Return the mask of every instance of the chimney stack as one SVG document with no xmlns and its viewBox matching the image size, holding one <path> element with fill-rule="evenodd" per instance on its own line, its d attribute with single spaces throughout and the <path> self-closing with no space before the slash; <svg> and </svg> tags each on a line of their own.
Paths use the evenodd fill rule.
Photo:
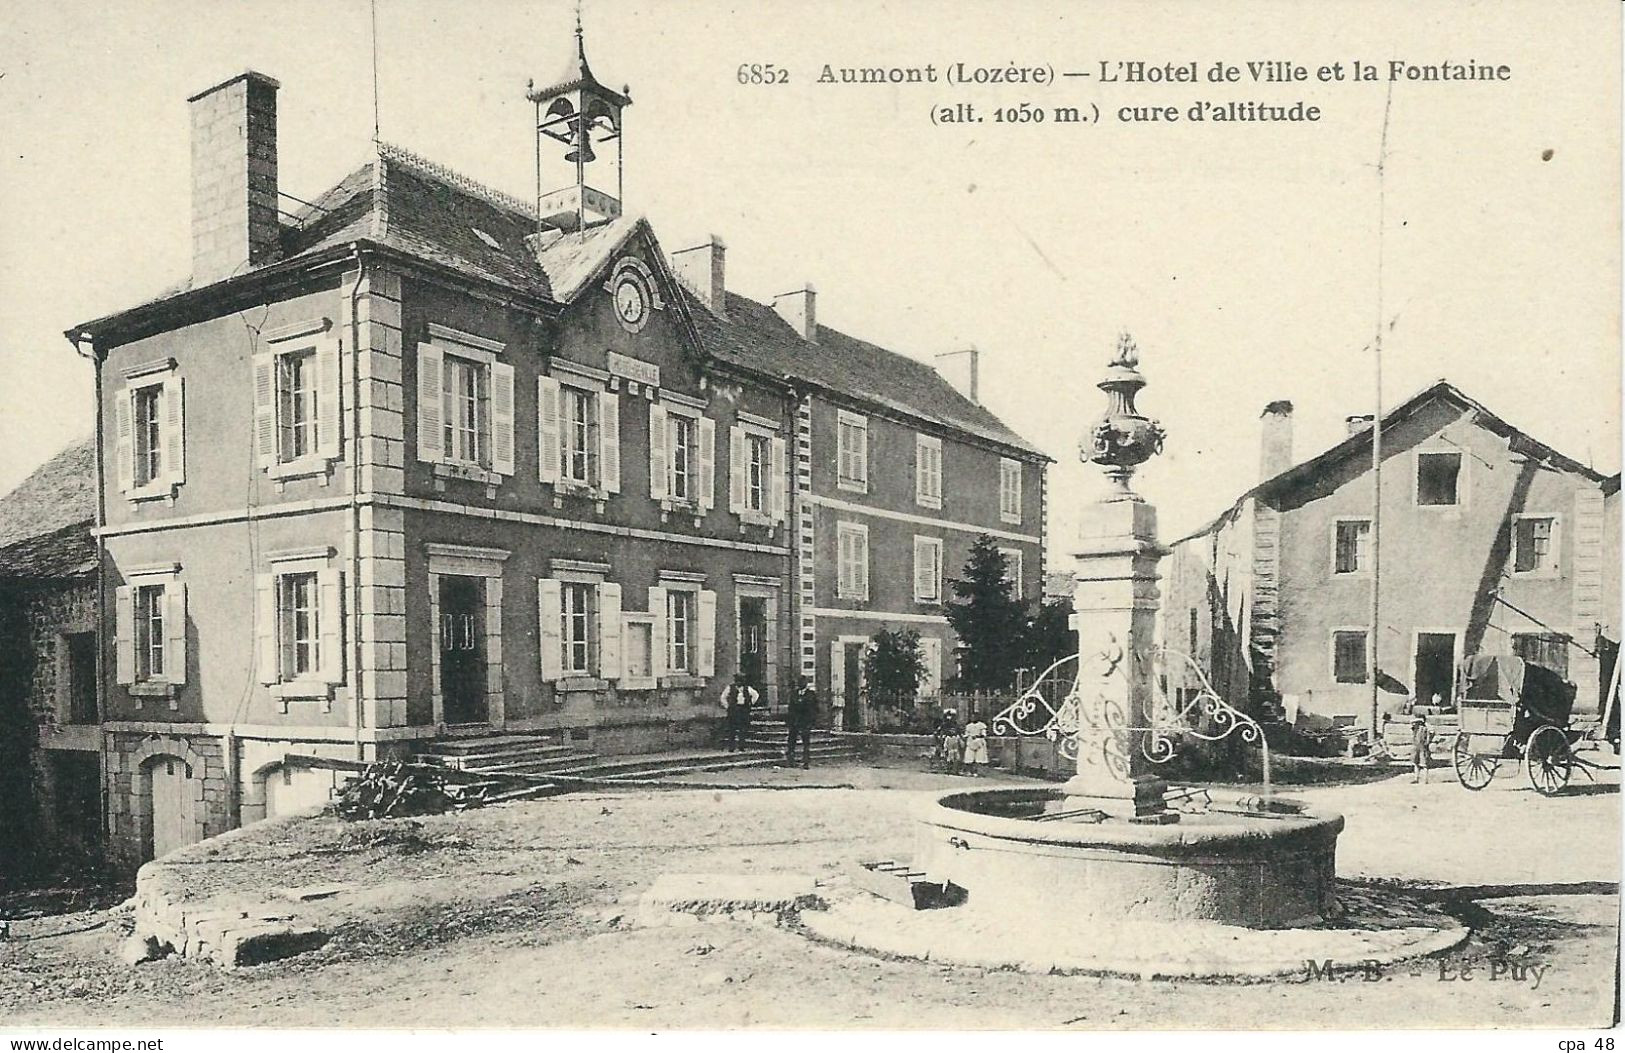
<svg viewBox="0 0 1625 1053">
<path fill-rule="evenodd" d="M 934 368 L 942 375 L 973 403 L 980 405 L 979 392 L 979 349 L 972 345 L 962 350 L 942 353 L 934 356 L 936 364 Z M 968 359 L 968 374 L 962 382 L 943 374 L 943 360 L 963 356 Z"/>
<path fill-rule="evenodd" d="M 1369 414 L 1351 415 L 1346 417 L 1347 436 L 1352 436 L 1372 428 L 1374 419 L 1373 415 Z"/>
<path fill-rule="evenodd" d="M 275 255 L 279 233 L 276 128 L 276 80 L 250 70 L 191 97 L 192 139 L 192 220 L 194 285 L 201 286 L 270 261 Z"/>
<path fill-rule="evenodd" d="M 725 255 L 726 247 L 722 239 L 712 233 L 704 243 L 672 252 L 670 258 L 677 277 L 689 288 L 717 315 L 726 315 Z"/>
<path fill-rule="evenodd" d="M 1261 457 L 1260 462 L 1261 478 L 1267 480 L 1279 474 L 1292 466 L 1292 422 L 1293 404 L 1286 400 L 1278 400 L 1267 404 L 1261 415 Z"/>
<path fill-rule="evenodd" d="M 817 342 L 816 290 L 809 282 L 802 289 L 774 296 L 773 307 L 805 340 Z"/>
</svg>

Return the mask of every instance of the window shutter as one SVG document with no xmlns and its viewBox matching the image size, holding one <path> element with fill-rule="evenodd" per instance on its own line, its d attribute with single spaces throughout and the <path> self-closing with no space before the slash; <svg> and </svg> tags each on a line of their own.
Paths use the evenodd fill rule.
<svg viewBox="0 0 1625 1053">
<path fill-rule="evenodd" d="M 669 437 L 667 413 L 663 406 L 651 404 L 649 409 L 650 425 L 649 431 L 650 497 L 656 500 L 665 500 L 669 494 Z"/>
<path fill-rule="evenodd" d="M 923 436 L 916 436 L 916 502 L 922 504 L 928 503 L 929 497 L 929 490 L 927 480 L 928 467 L 927 462 L 929 451 L 928 447 Z"/>
<path fill-rule="evenodd" d="M 280 681 L 280 667 L 277 640 L 276 578 L 271 574 L 260 574 L 255 577 L 256 593 L 256 649 L 259 683 L 268 685 Z"/>
<path fill-rule="evenodd" d="M 715 462 L 715 420 L 709 417 L 701 416 L 698 423 L 699 429 L 699 456 L 698 460 L 699 476 L 699 506 L 701 510 L 709 510 L 714 506 Z"/>
<path fill-rule="evenodd" d="M 837 638 L 830 643 L 830 697 L 845 700 L 845 648 L 843 643 Z"/>
<path fill-rule="evenodd" d="M 561 460 L 560 414 L 560 388 L 556 378 L 540 375 L 537 382 L 538 428 L 538 476 L 542 483 L 556 484 L 560 478 Z"/>
<path fill-rule="evenodd" d="M 622 628 L 621 585 L 607 582 L 598 586 L 599 677 L 608 680 L 618 680 L 622 675 Z"/>
<path fill-rule="evenodd" d="M 651 676 L 658 678 L 668 675 L 669 671 L 668 638 L 668 622 L 669 614 L 666 589 L 658 586 L 651 586 L 648 592 L 648 609 L 651 615 L 651 645 L 650 650 Z"/>
<path fill-rule="evenodd" d="M 914 537 L 914 595 L 916 600 L 929 600 L 935 597 L 932 580 L 932 547 L 928 538 Z"/>
<path fill-rule="evenodd" d="M 116 683 L 131 685 L 135 679 L 134 630 L 134 600 L 132 587 L 120 586 L 115 589 L 115 657 Z"/>
<path fill-rule="evenodd" d="M 599 420 L 600 486 L 605 493 L 618 493 L 621 485 L 619 410 L 619 396 L 614 392 L 600 392 L 598 397 Z"/>
<path fill-rule="evenodd" d="M 786 519 L 786 505 L 788 485 L 787 468 L 787 445 L 785 439 L 776 437 L 771 440 L 770 486 L 771 490 L 771 516 L 773 520 L 781 522 Z"/>
<path fill-rule="evenodd" d="M 920 693 L 927 697 L 934 697 L 940 694 L 942 641 L 936 637 L 923 637 L 920 641 L 924 671 L 924 676 L 920 685 Z"/>
<path fill-rule="evenodd" d="M 341 451 L 341 360 L 338 338 L 328 338 L 318 346 L 315 357 L 317 389 L 316 393 L 317 415 L 317 454 L 324 458 L 337 458 Z"/>
<path fill-rule="evenodd" d="M 515 468 L 515 453 L 514 446 L 515 374 L 513 365 L 498 362 L 490 364 L 491 420 L 492 445 L 491 470 L 502 475 L 513 475 Z"/>
<path fill-rule="evenodd" d="M 438 464 L 444 459 L 443 440 L 443 353 L 431 343 L 419 344 L 417 356 L 417 460 Z"/>
<path fill-rule="evenodd" d="M 748 461 L 748 446 L 746 434 L 743 428 L 734 424 L 729 430 L 729 510 L 737 515 L 747 508 Z"/>
<path fill-rule="evenodd" d="M 338 684 L 344 681 L 344 636 L 341 573 L 336 569 L 323 569 L 316 572 L 319 595 L 318 624 L 319 633 L 318 658 L 321 677 L 327 683 Z"/>
<path fill-rule="evenodd" d="M 1013 468 L 1013 512 L 1015 521 L 1019 522 L 1022 516 L 1022 466 L 1020 462 L 1015 462 Z"/>
<path fill-rule="evenodd" d="M 134 485 L 133 408 L 133 394 L 128 388 L 120 388 L 114 394 L 113 400 L 115 413 L 115 459 L 118 485 L 121 492 L 132 490 Z"/>
<path fill-rule="evenodd" d="M 854 535 L 854 542 L 857 554 L 856 568 L 857 578 L 857 597 L 866 600 L 870 599 L 869 582 L 869 553 L 868 536 L 866 531 L 860 531 Z"/>
<path fill-rule="evenodd" d="M 711 677 L 715 675 L 717 597 L 715 591 L 703 590 L 698 593 L 698 675 L 702 677 Z"/>
<path fill-rule="evenodd" d="M 254 415 L 254 438 L 257 463 L 263 467 L 274 465 L 277 461 L 276 440 L 276 391 L 275 372 L 278 358 L 273 354 L 254 355 L 253 403 Z"/>
<path fill-rule="evenodd" d="M 538 579 L 539 651 L 541 679 L 545 681 L 556 681 L 562 674 L 561 589 L 558 579 Z"/>
<path fill-rule="evenodd" d="M 172 581 L 166 584 L 164 592 L 165 604 L 165 646 L 164 679 L 169 683 L 178 685 L 187 683 L 187 585 Z"/>
<path fill-rule="evenodd" d="M 163 440 L 165 444 L 163 471 L 166 482 L 171 485 L 179 485 L 185 482 L 184 393 L 184 380 L 179 377 L 171 377 L 163 383 L 165 418 Z"/>
</svg>

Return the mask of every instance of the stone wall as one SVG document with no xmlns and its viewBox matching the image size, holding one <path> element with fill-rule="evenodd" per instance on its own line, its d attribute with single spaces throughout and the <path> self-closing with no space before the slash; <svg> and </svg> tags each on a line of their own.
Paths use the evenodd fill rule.
<svg viewBox="0 0 1625 1053">
<path fill-rule="evenodd" d="M 227 765 L 221 739 L 205 735 L 114 732 L 108 735 L 104 757 L 107 798 L 108 848 L 110 859 L 119 871 L 132 872 L 154 852 L 153 772 L 155 765 L 172 758 L 184 764 L 183 793 L 179 801 L 178 836 L 182 845 L 220 834 L 233 827 Z"/>
</svg>

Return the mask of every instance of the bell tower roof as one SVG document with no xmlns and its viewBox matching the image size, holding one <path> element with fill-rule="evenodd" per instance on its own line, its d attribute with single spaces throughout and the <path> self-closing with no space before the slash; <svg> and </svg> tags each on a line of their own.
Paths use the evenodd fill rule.
<svg viewBox="0 0 1625 1053">
<path fill-rule="evenodd" d="M 583 26 L 578 12 L 575 30 L 575 45 L 572 53 L 557 79 L 550 85 L 539 88 L 532 84 L 527 93 L 528 100 L 539 104 L 561 96 L 580 91 L 586 94 L 595 94 L 618 106 L 623 107 L 632 104 L 628 94 L 611 89 L 598 80 L 592 72 L 585 53 Z"/>
</svg>

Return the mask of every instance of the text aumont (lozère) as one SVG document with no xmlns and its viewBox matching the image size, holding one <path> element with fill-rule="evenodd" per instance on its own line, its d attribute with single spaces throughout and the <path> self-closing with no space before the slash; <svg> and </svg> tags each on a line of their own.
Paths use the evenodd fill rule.
<svg viewBox="0 0 1625 1053">
<path fill-rule="evenodd" d="M 1277 59 L 1232 63 L 1221 61 L 1150 62 L 1141 60 L 1099 60 L 1097 74 L 1082 70 L 1064 72 L 1062 76 L 1094 79 L 1101 83 L 1267 83 L 1407 81 L 1412 82 L 1506 81 L 1512 78 L 1511 66 L 1471 60 L 1418 63 L 1396 59 L 1374 64 L 1358 60 L 1312 65 Z M 818 84 L 895 84 L 916 83 L 1049 85 L 1057 79 L 1054 69 L 1047 64 L 1011 63 L 986 66 L 959 61 L 943 64 L 888 66 L 839 66 L 824 64 L 814 82 Z"/>
</svg>

